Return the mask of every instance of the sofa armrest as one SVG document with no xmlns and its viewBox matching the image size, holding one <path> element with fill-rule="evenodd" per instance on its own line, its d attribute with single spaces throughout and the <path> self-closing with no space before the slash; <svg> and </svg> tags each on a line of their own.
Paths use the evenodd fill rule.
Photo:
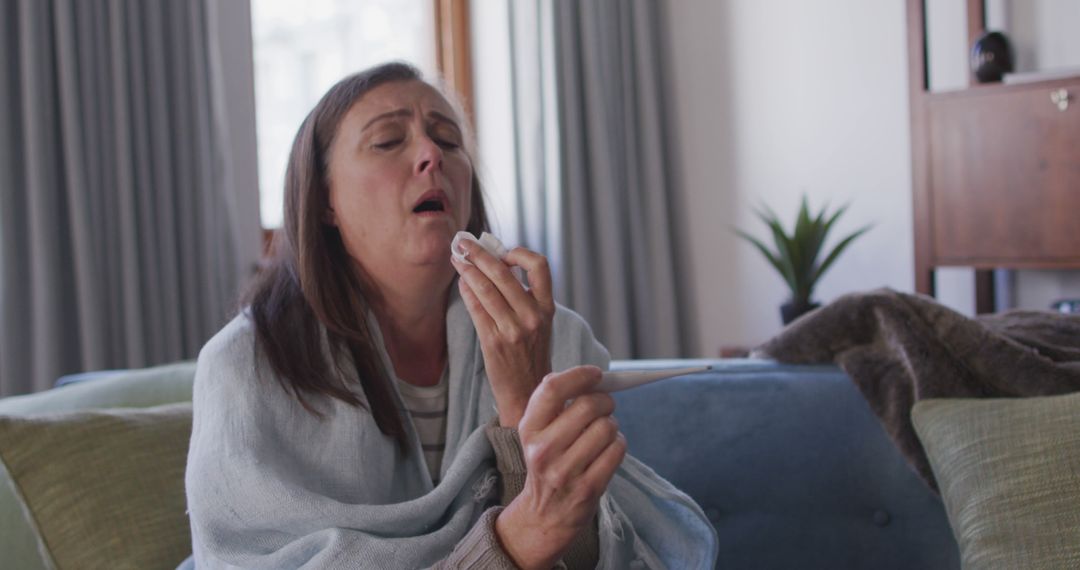
<svg viewBox="0 0 1080 570">
<path fill-rule="evenodd" d="M 195 369 L 195 361 L 185 361 L 166 365 L 134 370 L 100 371 L 67 376 L 61 379 L 64 383 L 63 387 L 32 394 L 10 397 L 0 400 L 0 414 L 17 415 L 117 407 L 146 407 L 191 400 Z"/>
</svg>

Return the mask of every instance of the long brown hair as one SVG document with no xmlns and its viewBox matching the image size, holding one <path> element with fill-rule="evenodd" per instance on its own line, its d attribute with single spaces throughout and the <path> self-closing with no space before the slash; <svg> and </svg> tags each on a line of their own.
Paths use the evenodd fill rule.
<svg viewBox="0 0 1080 570">
<path fill-rule="evenodd" d="M 361 292 L 362 276 L 346 250 L 337 228 L 324 222 L 329 203 L 328 166 L 330 148 L 344 115 L 365 93 L 384 83 L 402 81 L 424 81 L 418 69 L 395 61 L 348 76 L 332 87 L 305 118 L 293 143 L 286 172 L 283 228 L 274 234 L 271 263 L 262 272 L 245 297 L 256 333 L 256 349 L 264 354 L 283 387 L 311 413 L 321 415 L 310 403 L 309 398 L 328 396 L 358 407 L 366 407 L 338 363 L 352 362 L 369 409 L 382 433 L 395 439 L 401 449 L 406 451 L 406 435 L 402 414 L 396 407 L 390 376 L 383 366 L 366 318 L 367 306 Z M 474 168 L 472 178 L 471 216 L 466 229 L 476 235 L 489 229 L 481 187 Z M 467 130 L 459 104 L 436 86 L 456 111 L 463 130 Z M 325 329 L 331 354 L 329 360 L 321 343 L 321 328 Z"/>
</svg>

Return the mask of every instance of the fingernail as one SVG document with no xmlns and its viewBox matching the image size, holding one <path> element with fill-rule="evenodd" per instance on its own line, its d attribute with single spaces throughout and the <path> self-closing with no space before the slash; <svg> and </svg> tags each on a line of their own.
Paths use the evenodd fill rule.
<svg viewBox="0 0 1080 570">
<path fill-rule="evenodd" d="M 459 261 L 463 260 L 467 260 L 470 252 L 468 248 L 464 243 L 458 244 L 458 246 L 455 256 Z"/>
</svg>

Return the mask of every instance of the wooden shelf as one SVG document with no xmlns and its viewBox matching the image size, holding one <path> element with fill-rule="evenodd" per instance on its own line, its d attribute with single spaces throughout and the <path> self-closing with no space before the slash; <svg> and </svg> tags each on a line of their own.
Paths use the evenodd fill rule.
<svg viewBox="0 0 1080 570">
<path fill-rule="evenodd" d="M 1018 83 L 973 84 L 964 89 L 930 92 L 928 86 L 924 0 L 907 0 L 912 150 L 916 291 L 934 294 L 934 274 L 937 267 L 958 266 L 976 268 L 977 312 L 994 310 L 992 269 L 1080 269 L 1080 75 Z M 968 44 L 984 32 L 982 0 L 968 0 Z M 1051 100 L 1050 93 L 1064 89 L 1072 96 L 1066 108 L 1060 108 Z"/>
<path fill-rule="evenodd" d="M 924 91 L 924 96 L 931 101 L 940 100 L 950 100 L 960 98 L 971 98 L 1013 93 L 1019 93 L 1044 90 L 1048 92 L 1062 88 L 1066 88 L 1080 84 L 1080 75 L 1070 77 L 1011 84 L 999 83 L 977 84 L 961 89 L 934 91 Z M 1080 101 L 1073 103 L 1080 105 Z"/>
</svg>

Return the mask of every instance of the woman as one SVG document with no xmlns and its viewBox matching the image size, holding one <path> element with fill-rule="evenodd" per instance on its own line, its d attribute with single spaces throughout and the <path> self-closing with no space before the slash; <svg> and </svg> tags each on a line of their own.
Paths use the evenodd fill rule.
<svg viewBox="0 0 1080 570">
<path fill-rule="evenodd" d="M 285 228 L 275 239 L 276 259 L 251 292 L 248 308 L 208 342 L 200 354 L 194 394 L 194 426 L 186 479 L 196 567 L 549 568 L 561 561 L 570 567 L 624 568 L 637 561 L 647 566 L 711 567 L 715 555 L 712 530 L 694 503 L 625 454 L 626 445 L 612 417 L 613 399 L 591 391 L 609 357 L 580 317 L 552 302 L 550 274 L 543 256 L 519 247 L 500 261 L 474 244 L 466 244 L 467 263 L 450 259 L 450 239 L 462 229 L 478 234 L 489 227 L 461 113 L 407 64 L 386 64 L 346 78 L 329 90 L 304 122 L 293 145 L 286 177 Z M 515 280 L 510 265 L 525 269 L 529 288 Z"/>
</svg>

